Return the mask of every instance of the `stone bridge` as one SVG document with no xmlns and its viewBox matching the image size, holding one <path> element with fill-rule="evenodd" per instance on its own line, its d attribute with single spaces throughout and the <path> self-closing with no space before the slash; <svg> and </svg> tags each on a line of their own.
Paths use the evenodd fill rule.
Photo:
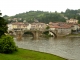
<svg viewBox="0 0 80 60">
<path fill-rule="evenodd" d="M 57 37 L 57 30 L 54 31 L 52 31 L 48 29 L 45 29 L 45 30 L 22 30 L 22 29 L 14 29 L 14 30 L 12 30 L 11 32 L 14 33 L 14 35 L 16 35 L 17 38 L 21 39 L 22 36 L 25 32 L 31 32 L 33 36 L 33 38 L 38 39 L 42 33 L 46 31 L 52 32 L 54 36 L 54 37 Z M 10 31 L 9 32 L 10 32 Z"/>
</svg>

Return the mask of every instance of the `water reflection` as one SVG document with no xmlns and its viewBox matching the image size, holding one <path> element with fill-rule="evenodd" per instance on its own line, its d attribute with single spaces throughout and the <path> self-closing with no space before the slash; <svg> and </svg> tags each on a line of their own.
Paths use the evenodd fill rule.
<svg viewBox="0 0 80 60">
<path fill-rule="evenodd" d="M 51 38 L 40 38 L 36 40 L 33 40 L 32 37 L 25 37 L 21 40 L 20 41 L 15 39 L 15 41 L 18 47 L 28 49 L 34 50 L 38 51 L 45 52 L 58 55 L 59 56 L 64 57 L 69 59 L 80 60 L 80 38 L 60 38 L 54 39 L 53 37 Z"/>
</svg>

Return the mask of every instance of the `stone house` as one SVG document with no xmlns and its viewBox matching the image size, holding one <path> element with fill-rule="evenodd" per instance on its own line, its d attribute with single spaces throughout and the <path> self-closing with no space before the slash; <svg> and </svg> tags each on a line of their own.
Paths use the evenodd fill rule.
<svg viewBox="0 0 80 60">
<path fill-rule="evenodd" d="M 62 33 L 62 35 L 66 35 L 71 34 L 71 27 L 66 25 L 66 26 L 61 27 L 63 26 L 61 26 L 57 28 L 57 33 L 61 35 Z"/>
<path fill-rule="evenodd" d="M 32 23 L 31 26 L 31 30 L 43 30 L 47 28 L 45 27 L 47 27 L 45 23 L 41 23 L 37 22 L 39 23 Z"/>
<path fill-rule="evenodd" d="M 49 24 L 50 30 L 56 30 L 58 35 L 66 35 L 71 34 L 71 26 L 64 22 L 60 22 L 52 23 L 50 22 Z"/>
</svg>

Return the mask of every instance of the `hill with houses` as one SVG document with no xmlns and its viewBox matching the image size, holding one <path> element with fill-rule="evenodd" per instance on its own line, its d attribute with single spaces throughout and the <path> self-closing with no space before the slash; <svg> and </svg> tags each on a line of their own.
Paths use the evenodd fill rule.
<svg viewBox="0 0 80 60">
<path fill-rule="evenodd" d="M 17 14 L 14 16 L 6 16 L 8 15 L 3 16 L 9 23 L 17 21 L 20 22 L 27 22 L 31 23 L 37 21 L 45 23 L 54 22 L 66 22 L 67 19 L 71 19 L 71 18 L 79 20 L 79 24 L 80 22 L 80 9 L 76 10 L 68 9 L 67 8 L 65 12 L 60 12 L 60 13 L 56 11 L 54 12 L 38 11 L 31 11 Z"/>
</svg>

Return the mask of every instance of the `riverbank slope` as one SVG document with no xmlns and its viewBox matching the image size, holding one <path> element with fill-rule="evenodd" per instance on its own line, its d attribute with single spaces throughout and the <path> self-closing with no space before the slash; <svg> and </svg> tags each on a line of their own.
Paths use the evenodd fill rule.
<svg viewBox="0 0 80 60">
<path fill-rule="evenodd" d="M 39 52 L 30 50 L 24 49 L 19 48 L 18 50 L 19 51 L 12 54 L 4 54 L 0 53 L 0 60 L 67 60 L 63 58 L 58 56 L 46 53 Z"/>
</svg>

